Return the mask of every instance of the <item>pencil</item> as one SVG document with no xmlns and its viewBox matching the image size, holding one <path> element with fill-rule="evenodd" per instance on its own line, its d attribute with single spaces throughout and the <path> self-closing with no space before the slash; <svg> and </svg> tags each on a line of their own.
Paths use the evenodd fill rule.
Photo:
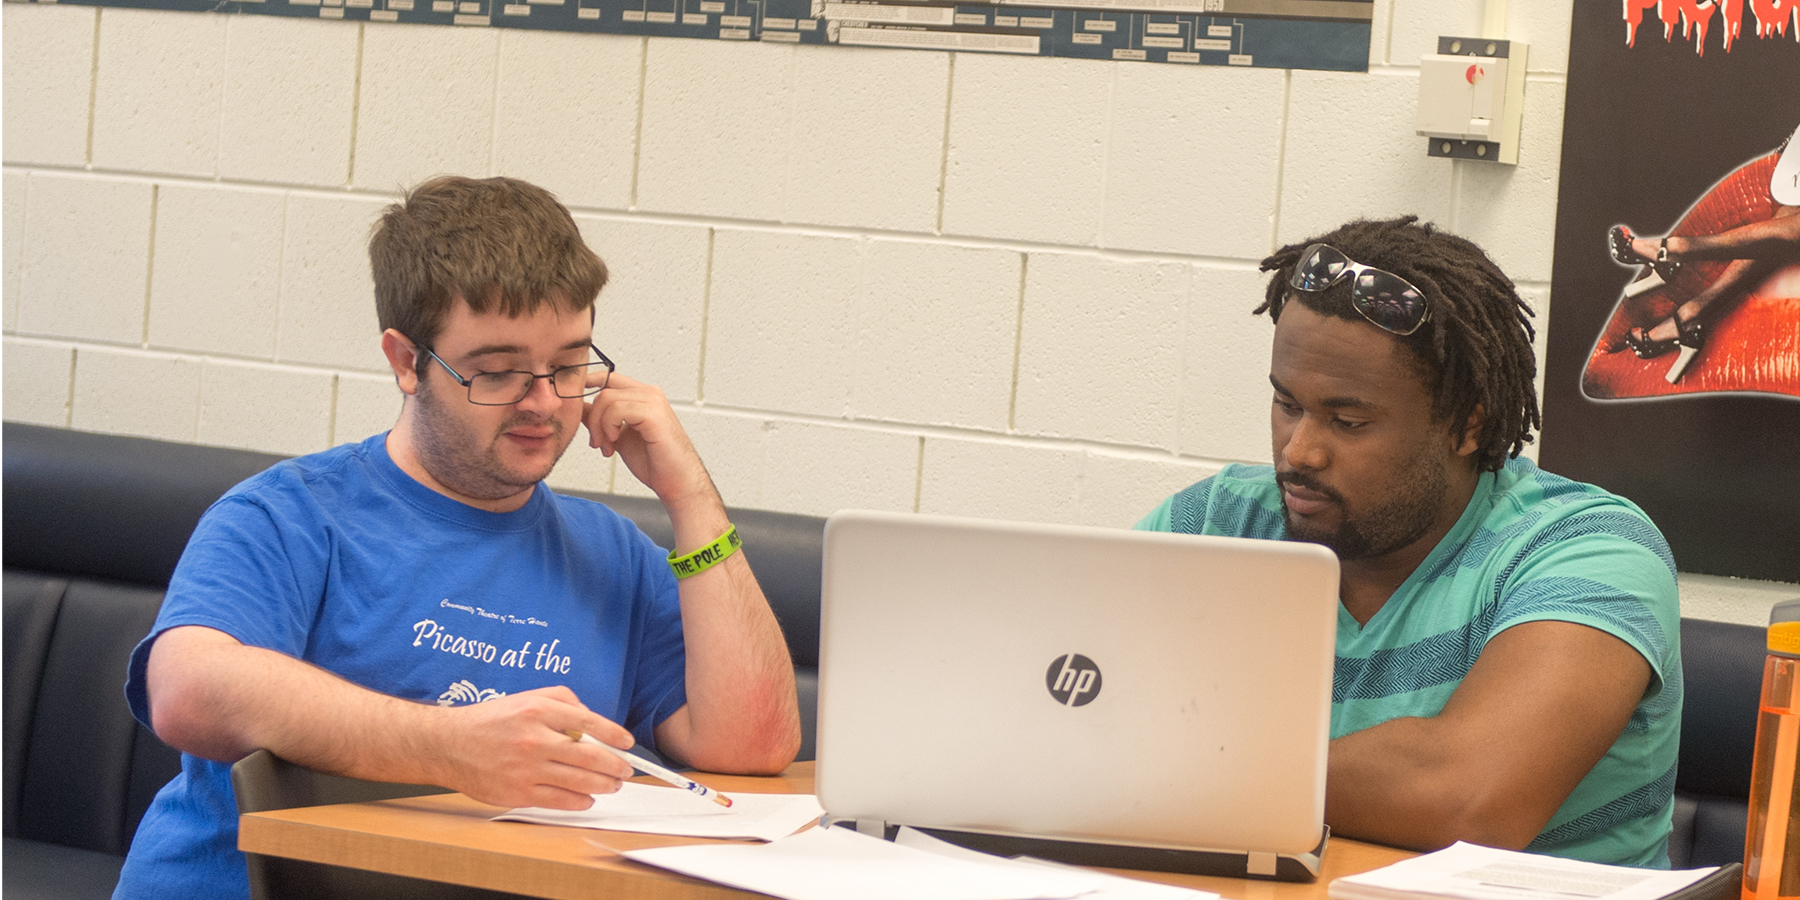
<svg viewBox="0 0 1800 900">
<path fill-rule="evenodd" d="M 728 808 L 732 806 L 732 800 L 724 795 L 688 778 L 627 751 L 611 746 L 577 730 L 570 729 L 563 732 L 576 741 L 591 743 L 601 747 L 628 763 L 635 769 L 676 787 L 683 789 Z"/>
</svg>

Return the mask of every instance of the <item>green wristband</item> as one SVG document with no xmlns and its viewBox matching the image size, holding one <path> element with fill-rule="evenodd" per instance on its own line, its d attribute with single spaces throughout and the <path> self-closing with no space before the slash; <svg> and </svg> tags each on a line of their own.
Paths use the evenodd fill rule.
<svg viewBox="0 0 1800 900">
<path fill-rule="evenodd" d="M 708 569 L 735 553 L 740 547 L 742 543 L 734 525 L 730 525 L 722 535 L 710 544 L 687 554 L 678 556 L 673 552 L 669 553 L 668 562 L 674 575 L 679 579 L 691 577 Z"/>
</svg>

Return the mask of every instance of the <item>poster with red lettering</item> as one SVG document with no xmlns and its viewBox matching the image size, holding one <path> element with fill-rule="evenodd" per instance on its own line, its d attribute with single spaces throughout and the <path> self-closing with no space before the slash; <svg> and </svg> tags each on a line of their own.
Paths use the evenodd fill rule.
<svg viewBox="0 0 1800 900">
<path fill-rule="evenodd" d="M 1544 391 L 1545 435 L 1539 458 L 1545 468 L 1625 494 L 1645 509 L 1669 539 L 1681 571 L 1800 582 L 1800 0 L 1616 0 L 1574 4 Z"/>
</svg>

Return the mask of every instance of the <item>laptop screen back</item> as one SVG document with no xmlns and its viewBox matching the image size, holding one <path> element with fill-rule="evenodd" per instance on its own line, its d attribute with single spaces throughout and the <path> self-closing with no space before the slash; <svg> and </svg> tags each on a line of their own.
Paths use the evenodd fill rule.
<svg viewBox="0 0 1800 900">
<path fill-rule="evenodd" d="M 1168 848 L 1295 853 L 1314 848 L 1321 836 L 1338 588 L 1338 560 L 1319 545 L 855 511 L 831 516 L 825 534 L 817 777 L 820 802 L 833 816 L 963 831 Z"/>
</svg>

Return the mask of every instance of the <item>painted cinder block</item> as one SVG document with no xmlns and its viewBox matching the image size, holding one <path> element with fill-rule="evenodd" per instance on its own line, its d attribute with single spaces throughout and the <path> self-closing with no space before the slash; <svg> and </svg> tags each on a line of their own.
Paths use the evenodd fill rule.
<svg viewBox="0 0 1800 900">
<path fill-rule="evenodd" d="M 642 38 L 614 35 L 507 29 L 500 36 L 493 173 L 524 179 L 553 191 L 565 205 L 623 210 L 630 207 L 643 48 Z"/>
<path fill-rule="evenodd" d="M 5 420 L 57 427 L 68 427 L 72 382 L 73 346 L 7 337 L 0 355 L 3 361 L 4 394 L 3 404 Z"/>
<path fill-rule="evenodd" d="M 1283 100 L 1287 74 L 1278 70 L 1214 66 L 1124 65 L 1118 67 L 1118 83 L 1107 154 L 1102 244 L 1107 247 L 1222 257 L 1259 258 L 1267 253 L 1272 242 L 1281 156 Z"/>
<path fill-rule="evenodd" d="M 1179 450 L 1184 456 L 1262 463 L 1269 461 L 1271 388 L 1267 378 L 1275 326 L 1266 315 L 1251 315 L 1262 302 L 1269 275 L 1252 270 L 1195 266 L 1193 273 L 1193 289 L 1183 316 L 1184 362 L 1180 383 Z"/>
<path fill-rule="evenodd" d="M 584 239 L 606 262 L 610 279 L 596 301 L 594 341 L 619 367 L 619 371 L 658 386 L 674 402 L 690 402 L 696 398 L 699 385 L 701 344 L 705 328 L 707 265 L 711 230 L 705 227 L 647 222 L 639 219 L 577 216 Z"/>
<path fill-rule="evenodd" d="M 1021 285 L 1022 257 L 1018 252 L 916 241 L 878 240 L 869 242 L 863 285 L 858 295 L 852 412 L 858 418 L 1003 431 L 1007 430 Z"/>
<path fill-rule="evenodd" d="M 1202 461 L 1175 458 L 1161 459 L 1119 455 L 1091 451 L 1085 455 L 1081 491 L 1081 524 L 1109 527 L 1130 527 L 1147 515 L 1170 495 L 1218 472 L 1221 465 Z"/>
<path fill-rule="evenodd" d="M 672 38 L 648 39 L 638 173 L 637 207 L 642 210 L 686 213 L 714 217 L 772 221 L 781 217 L 782 191 L 791 123 L 794 47 L 762 42 L 700 41 Z"/>
<path fill-rule="evenodd" d="M 764 508 L 764 473 L 769 459 L 770 423 L 763 417 L 684 406 L 675 410 L 725 503 L 735 507 Z M 628 487 L 643 488 L 621 463 L 615 478 L 615 491 L 622 492 Z"/>
<path fill-rule="evenodd" d="M 946 234 L 1018 239 L 1081 246 L 1097 245 L 1102 211 L 1105 156 L 1115 63 L 1084 60 L 1040 58 L 1019 59 L 979 54 L 957 54 L 953 71 L 942 230 Z"/>
<path fill-rule="evenodd" d="M 224 178 L 304 185 L 341 186 L 348 183 L 356 99 L 358 25 L 278 16 L 245 15 L 229 17 L 218 170 Z"/>
<path fill-rule="evenodd" d="M 1526 43 L 1529 47 L 1528 72 L 1562 74 L 1568 71 L 1569 44 L 1574 0 L 1520 0 L 1509 5 L 1506 34 L 1510 39 Z M 1553 123 L 1560 137 L 1562 117 L 1560 113 L 1553 117 Z M 1527 121 L 1537 113 L 1529 113 Z"/>
<path fill-rule="evenodd" d="M 387 202 L 367 198 L 292 194 L 288 198 L 282 261 L 276 356 L 278 361 L 314 364 L 373 372 L 385 372 L 388 366 L 379 348 L 379 335 L 366 238 Z"/>
<path fill-rule="evenodd" d="M 840 417 L 847 413 L 854 367 L 852 310 L 860 279 L 862 260 L 860 240 L 803 234 L 719 229 L 715 235 L 702 395 L 707 402 L 736 407 Z"/>
<path fill-rule="evenodd" d="M 148 339 L 150 346 L 267 359 L 274 358 L 285 196 L 279 191 L 178 185 L 163 185 L 159 190 L 155 228 L 155 264 L 152 268 L 148 317 Z"/>
<path fill-rule="evenodd" d="M 919 456 L 919 437 L 901 432 L 779 421 L 770 427 L 761 505 L 767 509 L 823 516 L 848 508 L 911 512 L 915 497 Z"/>
<path fill-rule="evenodd" d="M 77 348 L 70 425 L 77 430 L 130 435 L 190 443 L 196 440 L 203 359 L 194 356 L 128 349 L 114 349 L 86 346 Z"/>
<path fill-rule="evenodd" d="M 28 178 L 24 172 L 6 172 L 0 178 L 0 250 L 4 260 L 0 307 L 4 331 L 15 331 L 17 320 L 21 262 L 25 236 L 25 220 L 27 204 Z"/>
<path fill-rule="evenodd" d="M 1482 4 L 1476 0 L 1392 0 L 1393 12 L 1390 41 L 1390 64 L 1398 66 L 1417 66 L 1421 56 L 1436 53 L 1438 36 L 1478 36 L 1482 34 L 1483 16 Z"/>
<path fill-rule="evenodd" d="M 951 54 L 862 48 L 810 47 L 796 56 L 793 143 L 787 158 L 785 220 L 930 234 L 936 227 Z"/>
<path fill-rule="evenodd" d="M 16 326 L 20 333 L 140 345 L 143 337 L 153 195 L 153 186 L 146 182 L 86 176 L 33 173 L 30 177 L 19 279 L 19 308 Z"/>
<path fill-rule="evenodd" d="M 209 358 L 201 368 L 200 411 L 196 438 L 199 443 L 299 456 L 330 447 L 333 376 L 331 372 Z"/>
<path fill-rule="evenodd" d="M 223 15 L 116 8 L 101 9 L 93 109 L 92 162 L 98 168 L 211 177 L 217 172 L 227 17 Z"/>
<path fill-rule="evenodd" d="M 762 508 L 761 498 L 766 454 L 768 422 L 761 417 L 679 404 L 673 408 L 726 504 L 732 506 Z M 654 493 L 640 482 L 622 461 L 614 467 L 612 492 L 629 496 L 653 497 Z"/>
<path fill-rule="evenodd" d="M 1085 254 L 1033 253 L 1027 261 L 1014 427 L 1021 433 L 1173 449 L 1181 359 L 1181 323 L 1189 290 L 1189 267 L 1176 263 L 1113 260 Z"/>
<path fill-rule="evenodd" d="M 9 164 L 33 163 L 78 166 L 86 163 L 97 8 L 23 3 L 5 5 L 3 17 L 3 61 L 4 159 Z"/>
<path fill-rule="evenodd" d="M 1080 484 L 1084 455 L 1080 450 L 1007 441 L 966 440 L 928 436 L 925 440 L 921 468 L 918 512 L 1006 520 L 1074 524 L 1080 521 Z"/>
<path fill-rule="evenodd" d="M 1292 72 L 1277 243 L 1294 243 L 1357 218 L 1386 218 L 1413 213 L 1428 221 L 1445 224 L 1451 211 L 1451 160 L 1427 157 L 1425 139 L 1414 134 L 1418 84 L 1416 72 L 1359 74 L 1296 71 Z"/>
<path fill-rule="evenodd" d="M 1552 273 L 1566 82 L 1560 79 L 1542 80 L 1527 79 L 1518 166 L 1456 160 L 1462 174 L 1456 200 L 1456 231 L 1481 245 L 1514 282 L 1549 282 Z M 1589 242 L 1595 260 L 1606 252 L 1602 238 Z"/>
<path fill-rule="evenodd" d="M 392 428 L 398 419 L 402 403 L 402 396 L 391 373 L 379 375 L 346 372 L 337 374 L 332 418 L 332 432 L 330 441 L 333 446 L 360 440 Z"/>
<path fill-rule="evenodd" d="M 499 39 L 494 29 L 427 27 L 394 23 L 365 24 L 352 183 L 376 191 L 401 191 L 435 175 L 452 174 L 483 177 L 489 174 L 494 121 L 494 95 Z"/>
</svg>

